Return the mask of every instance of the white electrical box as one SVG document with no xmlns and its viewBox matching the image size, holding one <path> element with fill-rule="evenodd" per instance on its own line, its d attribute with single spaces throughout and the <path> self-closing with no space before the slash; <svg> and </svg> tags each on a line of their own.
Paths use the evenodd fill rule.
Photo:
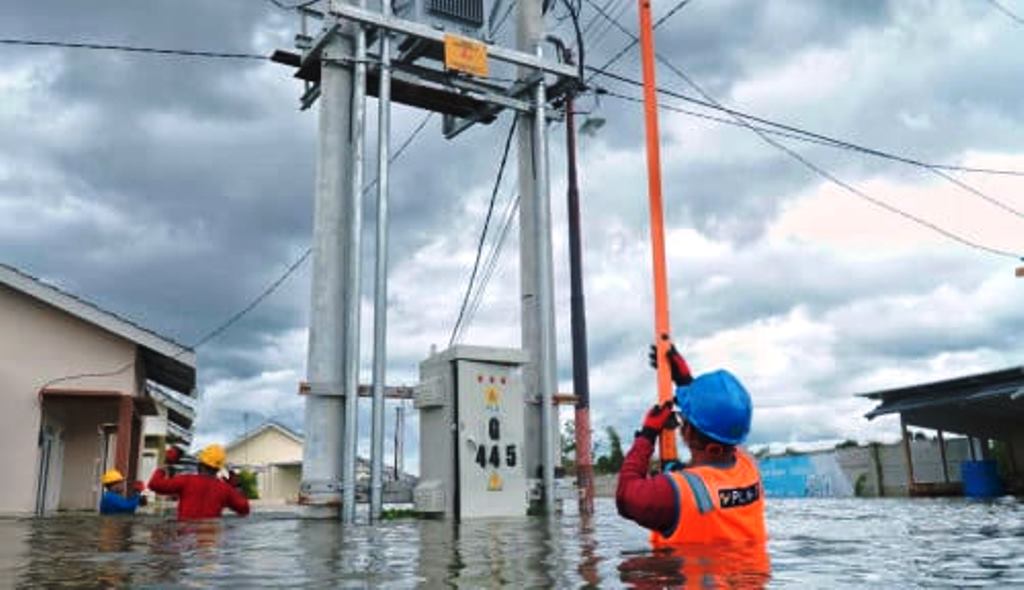
<svg viewBox="0 0 1024 590">
<path fill-rule="evenodd" d="M 432 356 L 420 364 L 420 385 L 416 389 L 416 407 L 421 411 L 421 467 L 420 482 L 414 493 L 415 509 L 427 513 L 440 513 L 457 518 L 526 516 L 528 506 L 526 473 L 523 458 L 524 434 L 524 400 L 521 366 L 529 360 L 522 350 L 469 346 L 456 346 Z"/>
</svg>

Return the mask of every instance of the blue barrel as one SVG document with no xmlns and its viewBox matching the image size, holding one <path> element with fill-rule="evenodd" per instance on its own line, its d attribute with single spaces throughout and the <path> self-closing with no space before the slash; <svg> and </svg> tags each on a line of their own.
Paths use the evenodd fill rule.
<svg viewBox="0 0 1024 590">
<path fill-rule="evenodd" d="M 974 498 L 992 498 L 1003 494 L 1003 488 L 998 474 L 996 462 L 991 460 L 981 461 L 962 461 L 961 466 L 961 473 L 964 496 Z"/>
</svg>

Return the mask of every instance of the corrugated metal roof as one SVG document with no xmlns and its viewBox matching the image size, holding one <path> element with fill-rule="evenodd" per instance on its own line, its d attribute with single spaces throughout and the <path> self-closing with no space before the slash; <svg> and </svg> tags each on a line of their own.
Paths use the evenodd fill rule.
<svg viewBox="0 0 1024 590">
<path fill-rule="evenodd" d="M 980 436 L 1002 437 L 1024 423 L 1024 366 L 929 383 L 865 393 L 860 395 L 882 402 L 865 415 L 868 419 L 897 412 L 910 425 Z"/>
</svg>

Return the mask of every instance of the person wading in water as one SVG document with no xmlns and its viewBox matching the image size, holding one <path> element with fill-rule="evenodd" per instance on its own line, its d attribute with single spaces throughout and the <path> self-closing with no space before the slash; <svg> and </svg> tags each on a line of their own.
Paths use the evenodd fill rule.
<svg viewBox="0 0 1024 590">
<path fill-rule="evenodd" d="M 177 515 L 179 520 L 186 520 L 218 518 L 226 507 L 241 516 L 249 515 L 249 501 L 238 488 L 237 478 L 232 475 L 227 479 L 218 478 L 218 472 L 224 468 L 226 463 L 226 452 L 222 445 L 212 444 L 202 449 L 196 456 L 198 467 L 198 474 L 183 474 L 168 476 L 164 467 L 155 470 L 148 484 L 149 489 L 162 495 L 174 495 L 178 497 Z M 180 457 L 180 453 L 173 448 L 168 451 L 165 461 L 175 463 Z"/>
<path fill-rule="evenodd" d="M 765 544 L 764 491 L 756 461 L 740 447 L 749 433 L 752 416 L 752 403 L 749 394 L 737 378 L 726 370 L 718 370 L 693 378 L 686 361 L 672 345 L 666 354 L 676 387 L 675 398 L 648 411 L 621 468 L 617 484 L 616 501 L 619 514 L 651 531 L 650 542 L 655 549 L 678 549 L 686 546 L 721 549 L 716 559 L 749 573 L 767 574 L 769 567 Z M 669 466 L 664 473 L 648 475 L 656 441 L 663 430 L 678 428 L 692 458 L 688 464 Z M 656 366 L 657 356 L 652 352 L 652 364 Z"/>
</svg>

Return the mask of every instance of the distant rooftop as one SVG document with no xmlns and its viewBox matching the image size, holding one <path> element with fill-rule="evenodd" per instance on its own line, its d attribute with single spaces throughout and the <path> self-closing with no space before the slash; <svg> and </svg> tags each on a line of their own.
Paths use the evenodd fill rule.
<svg viewBox="0 0 1024 590">
<path fill-rule="evenodd" d="M 263 432 L 269 430 L 275 430 L 294 441 L 300 445 L 304 443 L 304 438 L 301 434 L 274 420 L 268 420 L 243 434 L 229 443 L 226 448 L 231 449 L 240 445 L 253 438 Z"/>
</svg>

